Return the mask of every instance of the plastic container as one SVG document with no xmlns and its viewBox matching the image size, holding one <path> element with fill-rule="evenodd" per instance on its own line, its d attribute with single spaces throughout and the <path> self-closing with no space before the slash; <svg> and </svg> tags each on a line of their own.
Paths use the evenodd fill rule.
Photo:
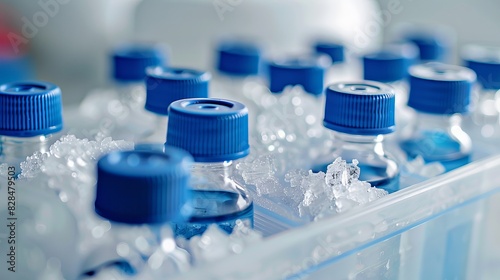
<svg viewBox="0 0 500 280">
<path fill-rule="evenodd" d="M 499 223 L 496 219 L 500 194 L 500 188 L 496 179 L 500 168 L 500 157 L 496 156 L 476 162 L 427 181 L 415 185 L 348 212 L 273 236 L 235 256 L 201 266 L 175 279 L 367 279 L 443 279 L 447 276 L 457 276 L 449 279 L 496 279 L 499 272 L 498 264 L 500 257 L 498 235 L 500 231 Z M 425 250 L 437 245 L 441 248 L 446 246 L 450 232 L 443 228 L 443 222 L 447 225 L 459 222 L 465 217 L 473 217 L 474 222 L 470 232 L 470 244 L 468 257 L 460 263 L 435 257 Z M 363 272 L 369 269 L 367 259 L 358 259 L 369 252 L 377 252 L 369 257 L 377 259 L 384 269 L 370 278 Z M 426 273 L 428 268 L 421 265 L 424 260 L 434 260 L 434 272 L 443 271 L 455 272 L 451 274 L 435 274 L 431 277 Z M 434 232 L 429 239 L 407 239 L 411 235 L 418 235 L 433 227 L 442 229 Z M 401 238 L 399 250 L 385 250 L 387 243 Z M 358 260 L 359 265 L 345 271 L 345 264 Z M 391 259 L 401 259 L 393 263 Z"/>
</svg>

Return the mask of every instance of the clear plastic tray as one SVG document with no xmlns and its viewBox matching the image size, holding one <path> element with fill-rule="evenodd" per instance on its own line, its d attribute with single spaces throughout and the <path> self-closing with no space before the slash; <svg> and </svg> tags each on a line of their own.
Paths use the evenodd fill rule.
<svg viewBox="0 0 500 280">
<path fill-rule="evenodd" d="M 277 234 L 247 249 L 241 254 L 200 266 L 175 279 L 368 279 L 498 279 L 500 271 L 500 222 L 496 217 L 500 210 L 500 184 L 497 180 L 500 174 L 500 155 L 481 160 L 392 194 L 374 202 L 324 220 Z"/>
</svg>

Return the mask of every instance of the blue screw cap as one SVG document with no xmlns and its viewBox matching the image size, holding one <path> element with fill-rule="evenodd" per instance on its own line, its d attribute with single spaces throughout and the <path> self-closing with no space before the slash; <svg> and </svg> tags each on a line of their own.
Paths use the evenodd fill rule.
<svg viewBox="0 0 500 280">
<path fill-rule="evenodd" d="M 165 147 L 164 152 L 150 151 L 115 151 L 104 156 L 97 162 L 97 178 L 95 208 L 96 213 L 103 217 L 112 221 L 130 224 L 154 224 L 185 220 L 183 209 L 191 196 L 188 188 L 192 158 L 188 153 L 180 149 L 172 147 Z"/>
<path fill-rule="evenodd" d="M 320 53 L 328 55 L 331 59 L 332 63 L 340 63 L 344 62 L 345 58 L 345 49 L 344 45 L 336 42 L 328 41 L 319 41 L 314 44 L 314 48 L 317 53 Z"/>
<path fill-rule="evenodd" d="M 395 128 L 395 94 L 393 88 L 382 83 L 366 81 L 351 83 L 337 83 L 328 87 L 326 91 L 326 100 L 325 109 L 324 126 L 332 130 L 344 133 L 358 135 L 372 135 L 387 134 L 393 132 Z"/>
<path fill-rule="evenodd" d="M 113 76 L 115 80 L 123 82 L 140 82 L 144 80 L 146 76 L 146 68 L 154 66 L 167 65 L 167 57 L 166 50 L 159 45 L 132 44 L 128 45 L 122 46 L 114 50 L 112 54 L 113 70 Z"/>
<path fill-rule="evenodd" d="M 62 130 L 63 126 L 62 109 L 62 102 L 61 91 L 59 87 L 51 83 L 38 81 L 20 82 L 8 83 L 0 86 L 0 135 L 18 137 L 28 137 L 51 134 Z"/>
<path fill-rule="evenodd" d="M 411 30 L 406 34 L 404 36 L 404 40 L 411 42 L 417 45 L 419 49 L 420 57 L 420 61 L 442 61 L 446 59 L 449 54 L 451 48 L 451 44 L 446 34 L 437 30 Z"/>
<path fill-rule="evenodd" d="M 468 112 L 470 103 L 472 86 L 476 80 L 476 74 L 468 68 L 434 62 L 421 65 L 414 66 L 410 68 L 410 90 L 408 102 L 408 106 L 413 108 L 418 111 L 434 114 L 446 114 L 464 113 Z"/>
<path fill-rule="evenodd" d="M 375 52 L 370 53 L 363 56 L 364 75 L 364 79 L 387 83 L 407 79 L 409 67 L 417 61 L 418 55 L 418 50 L 414 44 L 390 44 Z"/>
<path fill-rule="evenodd" d="M 217 70 L 228 75 L 241 76 L 258 75 L 261 69 L 261 50 L 258 45 L 250 42 L 240 41 L 235 40 L 233 41 L 225 41 L 219 44 L 217 48 Z"/>
<path fill-rule="evenodd" d="M 314 95 L 319 95 L 323 93 L 324 89 L 324 79 L 325 69 L 332 63 L 329 57 L 325 55 L 308 55 L 306 56 L 288 58 L 281 60 L 276 60 L 270 63 L 269 67 L 270 83 L 270 91 L 274 93 L 282 92 L 285 87 L 291 85 L 301 85 L 304 89 L 307 92 Z"/>
<path fill-rule="evenodd" d="M 500 47 L 493 47 L 474 45 L 470 45 L 466 47 L 465 46 L 462 56 L 465 66 L 471 69 L 476 73 L 478 82 L 481 84 L 484 89 L 500 89 Z"/>
<path fill-rule="evenodd" d="M 248 129 L 248 109 L 241 103 L 223 99 L 201 98 L 174 101 L 169 108 L 169 118 L 166 144 L 184 149 L 191 154 L 196 162 L 219 162 L 233 160 L 245 157 L 249 154 Z"/>
<path fill-rule="evenodd" d="M 168 108 L 172 102 L 182 99 L 193 98 L 208 98 L 208 88 L 211 75 L 207 72 L 190 69 L 176 68 L 155 67 L 153 68 L 148 68 L 147 71 L 146 85 L 147 91 L 145 109 L 157 114 L 168 115 Z"/>
<path fill-rule="evenodd" d="M 28 80 L 32 79 L 33 75 L 33 65 L 32 58 L 25 54 L 18 56 L 11 56 L 3 57 L 0 49 L 0 84 L 16 81 Z"/>
</svg>

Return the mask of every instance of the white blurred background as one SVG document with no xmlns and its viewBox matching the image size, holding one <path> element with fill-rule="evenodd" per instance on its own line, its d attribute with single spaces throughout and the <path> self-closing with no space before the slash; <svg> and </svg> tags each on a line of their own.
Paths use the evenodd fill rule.
<svg viewBox="0 0 500 280">
<path fill-rule="evenodd" d="M 213 45 L 217 38 L 234 35 L 254 38 L 266 46 L 270 55 L 305 50 L 312 39 L 318 36 L 338 38 L 347 43 L 356 52 L 361 53 L 379 44 L 387 32 L 402 22 L 414 22 L 432 25 L 445 25 L 453 28 L 456 41 L 452 58 L 457 62 L 457 48 L 465 43 L 476 42 L 500 46 L 500 37 L 494 35 L 500 24 L 500 18 L 496 15 L 500 9 L 500 1 L 490 0 L 316 0 L 0 0 L 0 20 L 9 22 L 8 27 L 23 35 L 23 27 L 31 37 L 19 45 L 26 46 L 37 78 L 53 82 L 61 86 L 66 104 L 78 103 L 88 91 L 109 81 L 109 68 L 107 54 L 114 45 L 134 39 L 164 42 L 171 47 L 171 65 L 195 67 L 210 70 L 212 66 L 211 59 Z"/>
</svg>

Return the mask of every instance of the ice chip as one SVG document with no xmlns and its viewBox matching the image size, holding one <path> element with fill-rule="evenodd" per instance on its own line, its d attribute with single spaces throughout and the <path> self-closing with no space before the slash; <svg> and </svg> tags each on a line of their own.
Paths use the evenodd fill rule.
<svg viewBox="0 0 500 280">
<path fill-rule="evenodd" d="M 426 164 L 423 158 L 419 155 L 412 160 L 407 161 L 405 165 L 405 169 L 406 168 L 408 172 L 412 173 L 428 178 L 434 177 L 445 172 L 446 170 L 444 166 L 441 163 L 437 162 L 431 162 Z"/>
<path fill-rule="evenodd" d="M 420 170 L 419 174 L 422 176 L 429 178 L 434 177 L 443 173 L 447 170 L 445 168 L 441 163 L 437 162 L 432 162 L 423 166 Z"/>
<path fill-rule="evenodd" d="M 206 262 L 211 262 L 219 260 L 232 254 L 241 254 L 248 245 L 253 244 L 262 240 L 262 235 L 256 231 L 248 227 L 244 222 L 237 220 L 234 227 L 233 232 L 229 235 L 218 226 L 214 224 L 209 226 L 202 236 L 193 236 L 188 242 L 187 249 L 193 258 L 193 262 L 198 264 Z"/>
<path fill-rule="evenodd" d="M 95 215 L 91 207 L 94 194 L 94 186 L 96 181 L 95 174 L 96 162 L 100 156 L 107 152 L 114 150 L 123 150 L 133 148 L 133 143 L 122 141 L 115 141 L 110 138 L 106 138 L 101 141 L 90 141 L 87 139 L 79 139 L 72 135 L 64 135 L 53 144 L 51 146 L 48 153 L 43 153 L 37 152 L 32 155 L 27 157 L 25 161 L 20 164 L 21 170 L 20 179 L 31 180 L 37 183 L 33 185 L 51 192 L 55 192 L 61 201 L 66 203 L 73 213 L 83 225 L 92 220 L 88 217 Z M 90 230 L 95 226 L 87 225 L 81 227 Z"/>
<path fill-rule="evenodd" d="M 364 181 L 359 181 L 360 169 L 357 165 L 359 161 L 355 160 L 349 163 L 339 157 L 331 164 L 327 168 L 327 173 L 320 172 L 316 173 L 310 171 L 307 173 L 300 171 L 293 171 L 288 173 L 285 177 L 285 181 L 290 182 L 290 188 L 299 189 L 303 192 L 302 200 L 298 205 L 298 209 L 300 216 L 305 216 L 316 221 L 328 217 L 337 213 L 344 212 L 358 205 L 365 204 L 387 195 L 386 191 L 373 187 L 368 183 Z"/>
<path fill-rule="evenodd" d="M 26 177 L 33 177 L 38 174 L 39 171 L 40 173 L 41 167 L 46 159 L 48 158 L 49 154 L 47 153 L 42 153 L 38 151 L 33 154 L 33 155 L 28 157 L 25 161 L 20 164 L 21 169 L 24 171 L 22 175 Z"/>
<path fill-rule="evenodd" d="M 279 161 L 279 166 L 285 167 L 285 170 L 308 168 L 312 162 L 321 152 L 325 150 L 328 139 L 327 131 L 322 124 L 322 110 L 317 109 L 322 107 L 323 100 L 307 93 L 299 86 L 285 88 L 282 94 L 276 96 L 271 94 L 261 96 L 265 100 L 257 101 L 257 103 L 264 107 L 256 122 L 255 130 L 252 134 L 254 139 L 253 148 L 261 154 L 265 153 L 278 155 Z"/>
<path fill-rule="evenodd" d="M 6 163 L 2 163 L 4 164 L 0 164 L 0 177 L 7 177 L 8 173 L 8 164 Z"/>
<path fill-rule="evenodd" d="M 272 155 L 262 155 L 255 157 L 249 157 L 238 163 L 236 166 L 237 171 L 238 171 L 246 184 L 255 186 L 258 195 L 278 193 L 282 193 L 282 188 L 275 175 L 276 171 L 275 157 Z"/>
<path fill-rule="evenodd" d="M 227 235 L 218 225 L 212 224 L 207 229 L 202 236 L 196 236 L 191 239 L 191 252 L 194 258 L 198 260 L 209 261 L 213 261 L 222 258 L 227 254 L 229 242 Z"/>
</svg>

